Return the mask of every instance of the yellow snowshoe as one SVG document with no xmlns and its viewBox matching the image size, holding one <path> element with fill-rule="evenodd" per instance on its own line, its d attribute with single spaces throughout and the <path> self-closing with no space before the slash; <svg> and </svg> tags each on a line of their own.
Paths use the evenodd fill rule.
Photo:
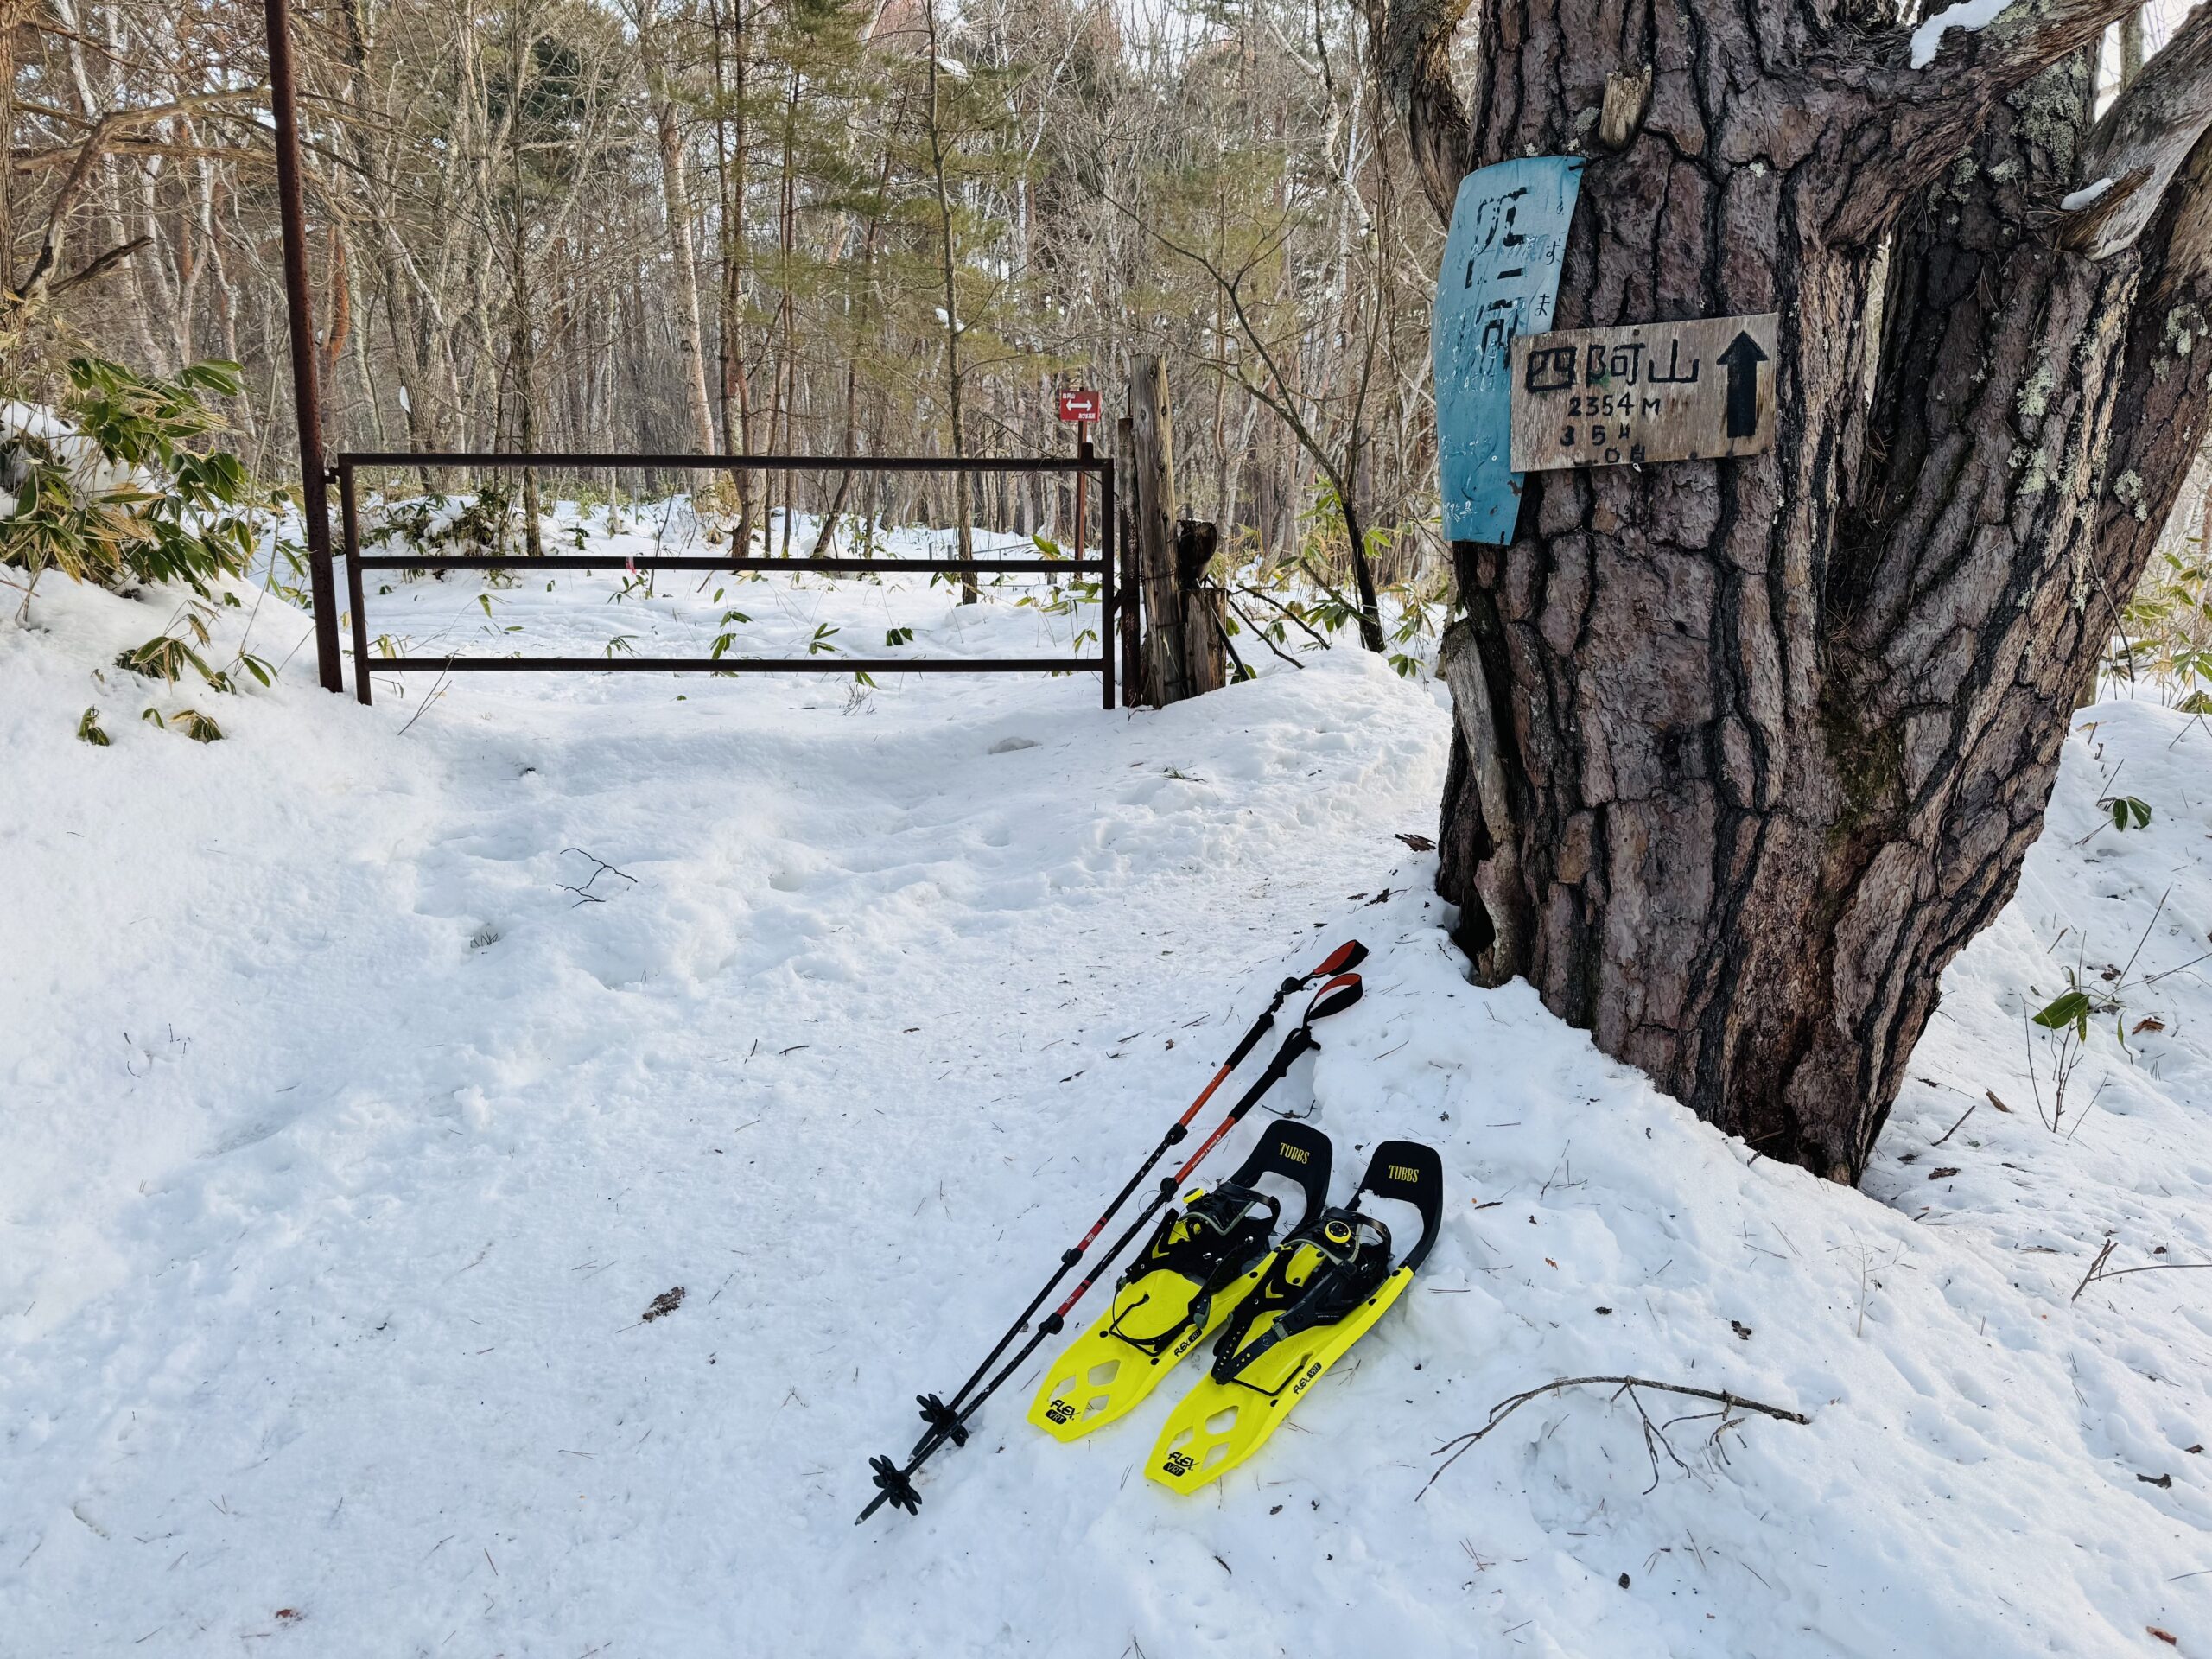
<svg viewBox="0 0 2212 1659">
<path fill-rule="evenodd" d="M 1057 1440 L 1070 1442 L 1122 1417 L 1148 1396 L 1161 1378 L 1221 1323 L 1258 1281 L 1281 1212 L 1278 1199 L 1257 1189 L 1261 1177 L 1274 1173 L 1299 1185 L 1303 1196 L 1300 1227 L 1325 1205 L 1332 1159 L 1332 1143 L 1321 1132 L 1297 1121 L 1271 1122 L 1248 1159 L 1220 1186 L 1188 1194 L 1182 1210 L 1163 1217 L 1150 1240 L 1117 1280 L 1109 1306 L 1046 1371 L 1029 1414 L 1031 1421 Z"/>
<path fill-rule="evenodd" d="M 1376 1323 L 1403 1291 L 1433 1245 L 1441 1221 L 1442 1166 L 1435 1150 L 1417 1143 L 1392 1140 L 1376 1147 L 1365 1177 L 1349 1205 L 1331 1208 L 1291 1236 L 1256 1269 L 1257 1281 L 1242 1298 L 1216 1347 L 1210 1373 L 1172 1412 L 1153 1449 L 1147 1471 L 1151 1478 L 1182 1493 L 1192 1491 L 1251 1457 L 1321 1376 Z M 1402 1200 L 1418 1210 L 1424 1227 L 1418 1242 L 1393 1266 L 1389 1229 L 1358 1206 L 1369 1196 Z"/>
</svg>

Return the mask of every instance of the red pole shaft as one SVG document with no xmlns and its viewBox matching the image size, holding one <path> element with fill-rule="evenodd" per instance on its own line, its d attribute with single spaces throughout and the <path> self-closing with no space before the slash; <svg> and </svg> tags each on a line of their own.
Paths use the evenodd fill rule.
<svg viewBox="0 0 2212 1659">
<path fill-rule="evenodd" d="M 1190 1177 L 1212 1148 L 1236 1124 L 1237 1118 L 1232 1116 L 1225 1118 L 1192 1154 L 1187 1161 L 1177 1173 L 1174 1184 L 1179 1187 Z"/>
</svg>

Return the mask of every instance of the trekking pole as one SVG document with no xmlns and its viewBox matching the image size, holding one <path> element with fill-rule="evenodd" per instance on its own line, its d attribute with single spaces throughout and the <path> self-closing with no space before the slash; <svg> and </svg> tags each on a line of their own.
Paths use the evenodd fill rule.
<svg viewBox="0 0 2212 1659">
<path fill-rule="evenodd" d="M 1365 959 L 1368 949 L 1356 939 L 1342 944 L 1310 972 L 1282 980 L 1268 1005 L 1183 1115 L 1177 1120 L 1081 1238 L 1061 1255 L 1058 1266 L 948 1402 L 933 1394 L 915 1396 L 926 1427 L 914 1446 L 914 1455 L 920 1455 L 933 1438 L 941 1438 L 957 1424 L 960 1406 L 1008 1345 L 1027 1325 L 1031 1319 L 1168 1151 L 1186 1138 L 1189 1126 L 1226 1079 L 1240 1065 L 1270 1028 L 1286 1000 L 1313 982 L 1343 975 Z"/>
<path fill-rule="evenodd" d="M 1325 981 L 1269 1065 L 1174 1174 L 1162 1179 L 1154 1198 L 1024 1344 L 984 1386 L 956 1408 L 929 1396 L 923 1397 L 924 1415 L 931 1423 L 903 1468 L 884 1455 L 869 1460 L 878 1492 L 855 1519 L 859 1525 L 887 1502 L 917 1514 L 920 1500 L 911 1478 L 944 1444 L 965 1445 L 968 1421 L 1045 1340 L 1064 1330 L 1066 1316 L 1129 1244 L 1173 1198 L 1203 1160 L 1303 1054 L 1320 1046 L 1311 1028 L 1314 1021 L 1354 1005 L 1363 993 L 1358 975 L 1344 972 Z M 1062 1267 L 955 1397 L 961 1400 L 1027 1324 L 1027 1319 L 1081 1254 L 1080 1249 L 1064 1257 Z M 1179 1123 L 1084 1239 L 1086 1246 L 1167 1147 L 1179 1141 L 1195 1107 Z M 1263 1024 L 1239 1048 L 1240 1056 L 1248 1052 Z M 1199 1102 L 1200 1105 L 1224 1074 L 1218 1074 Z M 1275 1006 L 1296 982 L 1287 982 Z"/>
</svg>

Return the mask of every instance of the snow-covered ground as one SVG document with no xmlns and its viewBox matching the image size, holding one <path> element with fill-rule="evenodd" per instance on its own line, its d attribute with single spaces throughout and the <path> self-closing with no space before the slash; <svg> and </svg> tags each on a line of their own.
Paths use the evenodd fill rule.
<svg viewBox="0 0 2212 1659">
<path fill-rule="evenodd" d="M 1572 1656 L 2212 1653 L 2212 1276 L 2156 1272 L 2075 1289 L 2109 1236 L 2109 1268 L 2212 1262 L 2212 728 L 2144 702 L 2086 713 L 2022 893 L 1948 978 L 1941 1014 L 1862 1193 L 1751 1157 L 1548 1015 L 1524 985 L 1482 991 L 1465 981 L 1430 886 L 1447 711 L 1437 690 L 1346 648 L 1159 714 L 1103 713 L 1090 677 L 849 679 L 458 677 L 436 697 L 421 677 L 370 709 L 316 692 L 301 652 L 272 690 L 156 689 L 111 667 L 175 601 L 129 601 L 49 581 L 36 632 L 0 625 L 0 1653 L 580 1656 L 1528 1654 Z M 919 1517 L 851 1519 L 869 1492 L 866 1460 L 912 1440 L 912 1395 L 954 1385 L 1285 973 L 1356 935 L 1373 950 L 1366 999 L 1271 1103 L 1306 1113 L 1337 1139 L 1341 1192 L 1382 1136 L 1438 1146 L 1448 1169 L 1447 1224 L 1421 1280 L 1257 1458 L 1194 1501 L 1142 1477 L 1153 1433 L 1183 1389 L 1175 1378 L 1130 1419 L 1071 1447 L 1022 1419 L 1036 1364 L 925 1476 Z M 374 629 L 458 648 L 695 650 L 740 605 L 744 648 L 1067 649 L 1086 616 L 1014 605 L 963 612 L 922 585 L 421 582 L 375 599 Z M 1636 1403 L 1601 1388 L 1545 1395 L 1511 1416 L 1425 1491 L 1437 1448 L 1519 1389 L 1589 1373 L 1741 1392 L 1808 1414 L 1811 1424 L 1697 1417 L 1650 1442 Z M 2066 968 L 2126 1011 L 2099 1009 L 2055 1133 L 2055 1039 L 2023 1022 L 2066 987 Z M 305 625 L 283 607 L 224 611 L 217 657 L 251 616 L 252 649 L 273 661 Z M 203 747 L 137 717 L 189 702 L 219 719 L 226 741 Z M 2146 801 L 2150 828 L 2114 831 L 2097 803 L 2116 791 Z M 1647 1394 L 1655 1424 L 1705 1408 Z M 73 736 L 89 703 L 113 746 Z M 685 1287 L 666 1317 L 642 1320 L 656 1296 Z"/>
</svg>

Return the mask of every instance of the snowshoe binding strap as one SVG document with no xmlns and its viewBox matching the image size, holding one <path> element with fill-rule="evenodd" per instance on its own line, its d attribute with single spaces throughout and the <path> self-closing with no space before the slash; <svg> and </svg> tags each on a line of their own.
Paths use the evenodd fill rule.
<svg viewBox="0 0 2212 1659">
<path fill-rule="evenodd" d="M 1181 1211 L 1163 1217 L 1151 1241 L 1121 1276 L 1110 1330 L 1114 1336 L 1155 1358 L 1169 1351 L 1194 1322 L 1203 1325 L 1210 1315 L 1212 1295 L 1249 1270 L 1269 1249 L 1281 1208 L 1274 1197 L 1231 1181 L 1211 1191 L 1192 1193 Z M 1122 1323 L 1151 1300 L 1147 1293 L 1124 1306 L 1119 1301 L 1120 1290 L 1156 1271 L 1173 1272 L 1198 1286 L 1184 1317 L 1166 1330 L 1148 1337 L 1131 1334 Z"/>
<path fill-rule="evenodd" d="M 1433 1246 L 1441 1225 L 1444 1179 L 1440 1157 L 1432 1147 L 1408 1141 L 1392 1140 L 1377 1144 L 1352 1203 L 1355 1208 L 1368 1195 L 1404 1202 L 1417 1210 L 1423 1225 L 1421 1236 L 1397 1265 L 1409 1271 L 1418 1269 Z"/>
<path fill-rule="evenodd" d="M 1168 1351 L 1193 1325 L 1203 1327 L 1210 1319 L 1213 1296 L 1247 1272 L 1268 1250 L 1281 1211 L 1277 1200 L 1256 1188 L 1262 1177 L 1273 1173 L 1299 1186 L 1304 1202 L 1294 1230 L 1304 1226 L 1325 1204 L 1334 1148 L 1325 1134 L 1303 1122 L 1285 1121 L 1270 1125 L 1238 1168 L 1217 1189 L 1192 1196 L 1182 1213 L 1164 1218 L 1151 1241 L 1121 1276 L 1117 1291 L 1155 1270 L 1172 1270 L 1198 1286 L 1183 1318 L 1169 1329 L 1149 1337 L 1135 1337 L 1122 1328 L 1122 1320 L 1145 1304 L 1145 1297 L 1116 1310 L 1109 1329 L 1115 1336 L 1156 1358 Z"/>
<path fill-rule="evenodd" d="M 1336 1323 L 1359 1306 L 1387 1279 L 1392 1268 L 1390 1234 L 1382 1223 L 1350 1207 L 1332 1207 L 1283 1243 L 1260 1282 L 1238 1306 L 1215 1346 L 1210 1376 L 1218 1383 L 1238 1382 L 1253 1363 L 1287 1338 L 1314 1327 Z M 1274 1315 L 1260 1331 L 1262 1320 Z"/>
</svg>

